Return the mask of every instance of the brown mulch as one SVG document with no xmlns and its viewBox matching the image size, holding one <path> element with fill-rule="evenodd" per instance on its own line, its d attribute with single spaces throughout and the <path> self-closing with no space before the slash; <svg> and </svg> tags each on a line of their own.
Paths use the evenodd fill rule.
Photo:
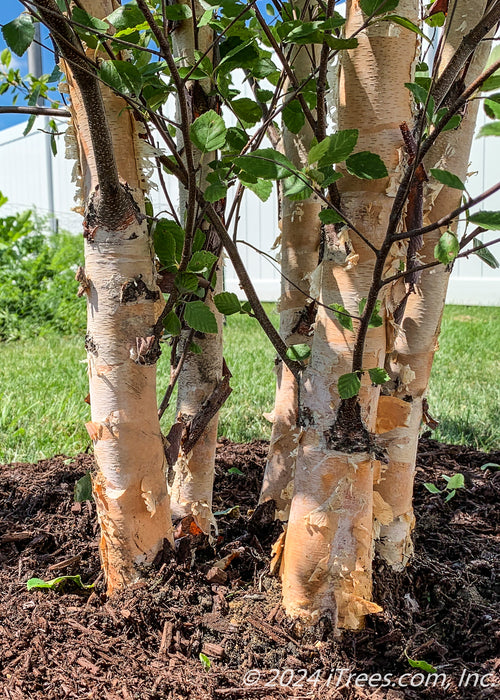
<svg viewBox="0 0 500 700">
<path fill-rule="evenodd" d="M 92 502 L 74 503 L 73 485 L 93 464 L 92 456 L 58 457 L 37 463 L 0 466 L 0 696 L 10 699 L 61 699 L 150 700 L 266 698 L 368 698 L 394 700 L 424 698 L 494 698 L 500 685 L 499 570 L 500 472 L 493 467 L 481 470 L 486 462 L 500 463 L 500 452 L 488 455 L 465 447 L 444 445 L 425 438 L 421 441 L 415 495 L 417 522 L 414 560 L 402 574 L 389 571 L 378 561 L 375 565 L 375 599 L 385 611 L 369 618 L 366 630 L 333 635 L 326 625 L 314 637 L 301 637 L 280 613 L 278 582 L 267 574 L 270 545 L 280 532 L 265 509 L 254 512 L 267 448 L 263 441 L 240 446 L 221 439 L 218 459 L 214 511 L 224 511 L 236 504 L 240 508 L 219 516 L 219 537 L 214 550 L 202 536 L 186 536 L 178 540 L 177 561 L 160 562 L 149 577 L 121 596 L 106 601 L 98 559 L 96 519 Z M 27 590 L 25 581 L 34 576 L 47 580 L 64 574 L 80 574 L 84 583 L 97 582 L 91 592 L 68 587 L 60 592 Z M 423 481 L 443 485 L 441 474 L 449 475 L 463 473 L 466 485 L 446 504 L 442 495 L 433 495 L 423 487 Z M 433 680 L 425 670 L 410 667 L 407 657 L 432 664 L 446 679 Z M 251 685 L 244 674 L 251 668 L 261 671 L 257 684 Z M 234 557 L 226 570 L 214 569 L 214 563 L 226 556 Z M 244 473 L 227 473 L 233 467 Z"/>
</svg>

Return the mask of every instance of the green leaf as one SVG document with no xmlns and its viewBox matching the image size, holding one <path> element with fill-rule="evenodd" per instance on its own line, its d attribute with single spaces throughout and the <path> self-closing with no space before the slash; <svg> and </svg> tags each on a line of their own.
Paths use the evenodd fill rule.
<svg viewBox="0 0 500 700">
<path fill-rule="evenodd" d="M 196 354 L 202 354 L 203 350 L 202 349 L 199 345 L 195 343 L 191 343 L 189 349 L 191 353 Z"/>
<path fill-rule="evenodd" d="M 349 156 L 346 160 L 346 168 L 350 174 L 361 179 L 376 179 L 383 178 L 388 176 L 388 172 L 386 167 L 379 155 L 367 151 L 363 151 Z"/>
<path fill-rule="evenodd" d="M 31 115 L 28 120 L 25 128 L 23 132 L 23 136 L 26 136 L 31 130 L 32 129 L 36 119 L 36 115 Z"/>
<path fill-rule="evenodd" d="M 445 499 L 445 502 L 447 502 L 453 498 L 454 498 L 456 494 L 456 490 L 452 490 L 447 496 Z"/>
<path fill-rule="evenodd" d="M 92 501 L 92 485 L 91 474 L 88 470 L 85 475 L 76 481 L 74 488 L 74 501 L 77 502 Z"/>
<path fill-rule="evenodd" d="M 478 134 L 477 138 L 488 136 L 500 136 L 500 121 L 494 121 L 486 124 L 482 126 Z"/>
<path fill-rule="evenodd" d="M 500 211 L 480 211 L 469 216 L 468 219 L 469 222 L 486 229 L 493 230 L 500 230 Z"/>
<path fill-rule="evenodd" d="M 499 269 L 500 265 L 498 261 L 488 248 L 483 247 L 473 252 L 478 256 L 483 262 L 493 269 Z M 473 243 L 473 247 L 477 247 L 483 243 L 478 238 L 474 238 Z"/>
<path fill-rule="evenodd" d="M 237 505 L 231 506 L 226 509 L 214 512 L 213 515 L 217 517 L 227 516 L 232 519 L 238 519 L 240 516 L 240 506 L 238 503 Z M 240 470 L 236 470 L 241 474 L 244 474 Z"/>
<path fill-rule="evenodd" d="M 195 232 L 192 249 L 194 253 L 195 252 L 203 249 L 206 242 L 206 234 L 198 227 Z M 182 252 L 183 242 L 183 238 L 181 244 L 178 250 L 178 257 L 179 261 Z M 184 233 L 182 230 L 181 228 L 182 233 Z"/>
<path fill-rule="evenodd" d="M 211 270 L 216 263 L 218 259 L 216 255 L 208 251 L 202 250 L 194 252 L 187 266 L 187 271 L 201 274 Z"/>
<path fill-rule="evenodd" d="M 432 15 L 432 16 L 428 17 L 424 20 L 428 26 L 433 27 L 442 27 L 446 20 L 446 16 L 444 12 L 436 12 L 438 13 Z"/>
<path fill-rule="evenodd" d="M 447 131 L 455 129 L 461 124 L 462 118 L 459 114 L 454 114 L 442 129 L 443 133 Z M 436 122 L 437 124 L 440 122 Z"/>
<path fill-rule="evenodd" d="M 345 307 L 337 303 L 333 303 L 329 307 L 333 312 L 335 317 L 341 326 L 353 332 L 353 327 L 352 318 L 349 314 Z"/>
<path fill-rule="evenodd" d="M 211 666 L 211 662 L 210 660 L 204 653 L 200 652 L 199 654 L 199 658 L 203 666 L 205 671 L 209 670 Z"/>
<path fill-rule="evenodd" d="M 341 399 L 347 399 L 358 395 L 361 385 L 360 373 L 356 372 L 348 373 L 340 376 L 338 382 L 338 390 Z"/>
<path fill-rule="evenodd" d="M 156 254 L 163 265 L 169 268 L 175 268 L 177 263 L 180 259 L 180 251 L 182 251 L 182 245 L 184 237 L 184 231 L 173 221 L 163 219 L 156 222 L 154 230 L 154 246 Z M 180 246 L 179 252 L 177 239 L 181 237 Z"/>
<path fill-rule="evenodd" d="M 291 175 L 283 180 L 283 194 L 292 201 L 300 201 L 309 198 L 311 194 L 311 187 L 304 175 L 300 176 L 298 175 Z"/>
<path fill-rule="evenodd" d="M 390 377 L 384 368 L 373 368 L 368 370 L 369 375 L 372 383 L 376 385 L 380 385 L 385 383 L 390 380 Z"/>
<path fill-rule="evenodd" d="M 465 482 L 463 473 L 458 473 L 447 479 L 447 483 L 446 490 L 454 490 L 465 487 Z M 444 474 L 443 477 L 444 479 Z"/>
<path fill-rule="evenodd" d="M 306 344 L 296 344 L 289 347 L 286 353 L 286 355 L 289 359 L 297 361 L 302 361 L 308 358 L 311 354 L 311 347 Z"/>
<path fill-rule="evenodd" d="M 412 93 L 414 97 L 416 102 L 424 105 L 427 101 L 428 91 L 421 85 L 417 83 L 405 83 L 405 87 Z"/>
<path fill-rule="evenodd" d="M 369 328 L 375 328 L 379 327 L 383 324 L 383 320 L 379 313 L 381 305 L 381 301 L 377 300 L 369 322 Z M 360 301 L 358 305 L 359 315 L 363 315 L 362 314 L 366 305 L 367 300 L 364 296 Z"/>
<path fill-rule="evenodd" d="M 242 98 L 231 101 L 230 105 L 237 117 L 244 122 L 250 125 L 255 125 L 262 117 L 262 111 L 259 105 L 254 101 L 248 98 Z"/>
<path fill-rule="evenodd" d="M 1 31 L 4 39 L 7 45 L 16 55 L 21 57 L 32 43 L 35 35 L 35 27 L 33 18 L 28 13 L 22 13 L 19 17 L 3 26 Z"/>
<path fill-rule="evenodd" d="M 433 484 L 429 482 L 425 482 L 423 485 L 428 491 L 434 494 L 440 494 L 441 492 L 442 491 Z"/>
<path fill-rule="evenodd" d="M 318 162 L 319 167 L 323 167 L 337 163 L 343 162 L 352 152 L 356 145 L 359 133 L 357 129 L 349 129 L 340 131 L 323 139 L 320 143 L 312 147 L 309 152 L 308 161 L 311 164 Z"/>
<path fill-rule="evenodd" d="M 139 71 L 133 64 L 126 61 L 116 60 L 111 61 L 103 61 L 98 72 L 100 78 L 108 85 L 119 92 L 126 94 L 140 95 L 143 80 Z"/>
<path fill-rule="evenodd" d="M 129 28 L 133 28 L 144 23 L 144 16 L 135 3 L 129 3 L 118 8 L 105 18 L 119 31 L 121 31 Z"/>
<path fill-rule="evenodd" d="M 420 669 L 428 673 L 433 673 L 431 674 L 437 673 L 437 669 L 430 664 L 424 660 L 415 660 L 407 657 L 408 662 L 411 667 Z"/>
<path fill-rule="evenodd" d="M 337 51 L 356 48 L 358 45 L 358 39 L 354 37 L 348 38 L 339 38 L 335 36 L 324 34 L 323 39 L 332 50 Z"/>
<path fill-rule="evenodd" d="M 459 253 L 459 242 L 456 236 L 450 231 L 446 231 L 441 237 L 434 249 L 434 257 L 440 262 L 446 265 L 453 261 Z"/>
<path fill-rule="evenodd" d="M 163 320 L 163 324 L 166 334 L 174 337 L 180 335 L 181 331 L 181 323 L 178 317 L 174 311 L 170 311 L 167 315 Z"/>
<path fill-rule="evenodd" d="M 495 471 L 500 471 L 500 464 L 489 462 L 481 466 L 480 470 L 484 471 L 488 469 Z"/>
<path fill-rule="evenodd" d="M 229 127 L 227 131 L 226 138 L 226 143 L 224 148 L 224 152 L 235 153 L 240 153 L 245 146 L 248 142 L 249 138 L 248 134 L 245 131 L 238 127 Z"/>
<path fill-rule="evenodd" d="M 187 272 L 180 272 L 176 274 L 174 281 L 177 288 L 181 293 L 191 294 L 195 292 L 198 288 L 198 280 L 197 276 L 193 273 Z"/>
<path fill-rule="evenodd" d="M 233 162 L 240 168 L 254 177 L 260 177 L 275 180 L 283 179 L 296 172 L 296 169 L 288 158 L 271 148 L 257 149 L 251 154 L 234 158 Z"/>
<path fill-rule="evenodd" d="M 172 5 L 166 4 L 163 5 L 163 10 L 167 19 L 174 21 L 189 19 L 192 17 L 192 11 L 190 6 L 186 4 L 174 4 Z"/>
<path fill-rule="evenodd" d="M 457 189 L 462 190 L 466 187 L 459 177 L 448 171 L 440 169 L 432 169 L 431 167 L 430 171 L 431 175 L 439 182 L 445 185 Z"/>
<path fill-rule="evenodd" d="M 213 110 L 209 110 L 198 117 L 193 123 L 190 128 L 190 137 L 195 146 L 201 151 L 205 153 L 213 151 L 223 147 L 225 143 L 227 130 L 223 118 Z"/>
<path fill-rule="evenodd" d="M 342 173 L 335 171 L 332 165 L 321 168 L 320 171 L 324 178 L 321 183 L 322 187 L 325 188 L 332 184 L 343 177 Z"/>
<path fill-rule="evenodd" d="M 238 177 L 238 178 L 242 184 L 257 195 L 261 201 L 267 201 L 272 192 L 273 186 L 273 181 L 253 177 L 241 172 Z"/>
<path fill-rule="evenodd" d="M 227 470 L 227 472 L 228 474 L 233 475 L 242 475 L 243 477 L 244 473 L 241 470 L 236 467 L 232 467 Z"/>
<path fill-rule="evenodd" d="M 78 7 L 74 7 L 72 10 L 72 20 L 92 29 L 95 29 L 101 32 L 107 32 L 109 28 L 108 24 L 104 21 L 94 17 L 84 10 Z"/>
<path fill-rule="evenodd" d="M 214 334 L 218 333 L 218 325 L 214 313 L 201 301 L 192 301 L 186 303 L 184 317 L 186 322 L 193 330 L 205 333 L 210 333 Z"/>
<path fill-rule="evenodd" d="M 203 194 L 205 201 L 212 203 L 220 200 L 225 198 L 227 194 L 227 186 L 220 182 L 218 183 L 214 183 L 207 186 Z"/>
<path fill-rule="evenodd" d="M 360 4 L 361 8 L 365 14 L 369 16 L 376 15 L 392 11 L 397 8 L 400 0 L 360 0 Z"/>
<path fill-rule="evenodd" d="M 287 129 L 292 133 L 297 134 L 303 127 L 305 123 L 305 116 L 299 101 L 297 100 L 289 101 L 284 108 L 282 113 L 283 121 Z"/>
<path fill-rule="evenodd" d="M 500 75 L 497 70 L 497 72 L 490 76 L 487 80 L 483 82 L 480 89 L 484 92 L 488 92 L 496 90 L 500 87 Z"/>
<path fill-rule="evenodd" d="M 194 69 L 189 66 L 185 66 L 178 68 L 179 75 L 183 80 L 189 75 L 189 80 L 201 80 L 208 77 L 207 76 L 206 72 L 202 70 L 198 67 Z"/>
<path fill-rule="evenodd" d="M 484 99 L 483 105 L 485 112 L 490 119 L 500 119 L 500 93 L 494 94 L 496 95 L 491 95 L 489 99 Z"/>
<path fill-rule="evenodd" d="M 324 209 L 320 211 L 319 216 L 321 222 L 326 225 L 329 224 L 342 223 L 344 220 L 335 210 L 331 209 Z"/>
<path fill-rule="evenodd" d="M 59 590 L 66 586 L 69 582 L 79 588 L 88 590 L 93 588 L 95 584 L 83 584 L 80 575 L 66 576 L 61 576 L 48 581 L 45 581 L 39 578 L 32 578 L 27 581 L 27 590 L 29 591 L 33 589 L 42 589 Z"/>
<path fill-rule="evenodd" d="M 236 294 L 228 292 L 223 292 L 219 294 L 214 295 L 213 300 L 216 307 L 219 312 L 224 315 L 227 316 L 240 312 L 241 308 L 241 304 Z"/>
<path fill-rule="evenodd" d="M 422 32 L 418 26 L 408 19 L 404 17 L 397 15 L 389 15 L 381 18 L 381 20 L 386 21 L 390 21 L 403 27 L 408 29 L 414 33 L 422 37 L 427 41 L 430 42 L 430 39 Z"/>
<path fill-rule="evenodd" d="M 5 48 L 1 53 L 0 56 L 0 60 L 3 65 L 8 68 L 11 62 L 12 57 L 9 49 Z"/>
</svg>

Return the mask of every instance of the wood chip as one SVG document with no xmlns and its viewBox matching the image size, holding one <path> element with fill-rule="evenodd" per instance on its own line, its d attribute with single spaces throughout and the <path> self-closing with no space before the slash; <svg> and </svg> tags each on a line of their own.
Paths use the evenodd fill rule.
<svg viewBox="0 0 500 700">
<path fill-rule="evenodd" d="M 206 642 L 202 647 L 202 653 L 210 657 L 223 658 L 225 652 L 224 647 L 218 644 Z"/>
</svg>

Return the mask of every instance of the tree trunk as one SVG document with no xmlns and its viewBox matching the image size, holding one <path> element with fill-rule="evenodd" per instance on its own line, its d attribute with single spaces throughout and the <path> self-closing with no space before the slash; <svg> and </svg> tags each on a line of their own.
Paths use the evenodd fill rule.
<svg viewBox="0 0 500 700">
<path fill-rule="evenodd" d="M 339 627 L 362 628 L 365 614 L 381 609 L 371 601 L 372 519 L 374 510 L 373 483 L 381 465 L 374 457 L 370 434 L 375 431 L 379 389 L 363 378 L 359 400 L 340 401 L 337 387 L 339 376 L 352 371 L 355 334 L 341 327 L 328 309 L 319 307 L 310 364 L 303 374 L 300 411 L 302 431 L 298 451 L 294 492 L 284 552 L 283 587 L 284 606 L 289 615 L 301 617 L 307 625 L 324 615 L 334 618 L 337 607 Z M 399 124 L 411 117 L 410 97 L 403 83 L 411 81 L 417 46 L 416 35 L 389 22 L 381 22 L 360 32 L 358 48 L 343 52 L 339 96 L 339 129 L 359 128 L 357 151 L 369 150 L 381 156 L 389 172 L 390 179 L 359 180 L 346 174 L 338 183 L 343 212 L 375 247 L 380 247 L 385 235 L 392 203 L 391 179 L 397 179 L 401 141 Z M 311 292 L 325 305 L 339 303 L 354 315 L 359 315 L 358 302 L 369 294 L 375 261 L 373 250 L 345 226 L 339 233 L 331 226 L 326 228 L 324 256 L 313 276 L 317 289 Z M 385 331 L 384 326 L 368 330 L 362 368 L 381 367 L 385 354 Z M 346 36 L 360 28 L 365 19 L 356 0 L 347 3 Z M 418 17 L 418 0 L 402 0 L 397 13 L 415 21 Z"/>
<path fill-rule="evenodd" d="M 427 391 L 434 353 L 438 346 L 438 338 L 450 272 L 443 265 L 423 271 L 415 293 L 409 296 L 402 324 L 402 333 L 396 336 L 394 349 L 389 357 L 391 375 L 396 378 L 395 396 L 409 403 L 410 409 L 407 425 L 388 432 L 382 439 L 389 457 L 389 463 L 376 490 L 388 507 L 390 523 L 378 524 L 380 532 L 377 550 L 384 560 L 395 569 L 401 569 L 407 564 L 412 552 L 411 534 L 414 524 L 412 502 L 416 455 L 422 414 L 422 405 Z M 441 135 L 425 160 L 426 169 L 439 168 L 451 171 L 464 182 L 466 178 L 479 101 L 474 100 L 469 103 L 460 127 Z M 445 39 L 439 74 L 444 70 L 463 38 L 482 18 L 487 2 L 482 0 L 472 3 L 467 0 L 457 0 L 448 29 L 443 28 Z M 460 205 L 461 191 L 438 184 L 431 178 L 424 191 L 424 224 L 434 222 Z M 477 49 L 465 77 L 465 85 L 469 84 L 484 70 L 490 49 L 490 42 L 484 40 Z M 434 248 L 446 228 L 425 234 L 423 246 L 419 252 L 421 264 L 434 261 Z M 456 233 L 458 220 L 449 229 Z"/>
<path fill-rule="evenodd" d="M 320 240 L 320 221 L 318 216 L 322 206 L 316 194 L 303 201 L 294 202 L 283 196 L 281 187 L 281 295 L 278 306 L 280 314 L 280 335 L 288 346 L 296 344 L 312 344 L 313 326 L 316 311 L 314 303 L 306 296 L 311 292 L 309 276 L 317 266 Z M 298 434 L 298 402 L 297 383 L 293 374 L 280 360 L 277 369 L 277 380 L 274 410 L 271 415 L 273 426 L 260 501 L 276 500 L 277 517 L 285 521 L 288 517 L 293 487 Z M 297 135 L 283 127 L 283 139 L 284 153 L 294 165 L 300 169 L 306 165 L 313 135 L 311 127 L 307 121 Z M 311 47 L 298 47 L 290 61 L 299 83 L 310 75 L 316 64 L 315 53 Z M 297 14 L 302 9 L 303 3 L 297 3 Z"/>
<path fill-rule="evenodd" d="M 101 131 L 96 133 L 85 92 L 85 80 L 66 62 L 71 105 L 73 131 L 77 143 L 83 199 L 87 203 L 84 225 L 85 247 L 85 271 L 80 277 L 88 297 L 88 327 L 86 339 L 92 418 L 86 427 L 93 442 L 98 471 L 93 480 L 93 488 L 101 530 L 100 551 L 109 594 L 139 579 L 144 566 L 151 563 L 162 548 L 166 539 L 172 542 L 171 522 L 165 474 L 165 458 L 157 413 L 156 392 L 156 362 L 160 353 L 154 327 L 163 306 L 156 280 L 152 244 L 143 214 L 145 183 L 140 169 L 141 146 L 135 121 L 125 102 L 103 86 L 97 87 L 91 99 L 104 106 L 105 117 L 100 124 Z M 101 147 L 105 140 L 108 125 L 120 184 L 117 189 L 113 212 L 97 206 L 106 184 L 100 174 Z M 82 4 L 91 15 L 101 18 L 113 11 L 118 4 L 107 0 L 88 0 Z"/>
<path fill-rule="evenodd" d="M 217 412 L 206 426 L 194 446 L 186 451 L 181 441 L 178 459 L 174 467 L 174 477 L 171 489 L 172 512 L 175 519 L 192 513 L 197 523 L 205 532 L 209 532 L 212 521 L 211 511 L 219 412 Z M 183 330 L 178 347 L 178 354 L 182 353 L 186 343 L 194 342 L 201 348 L 201 353 L 188 352 L 178 380 L 177 411 L 177 420 L 187 424 L 203 411 L 203 406 L 223 377 L 223 350 L 222 317 L 213 304 L 213 293 L 209 291 L 205 302 L 216 316 L 219 332 L 215 334 L 196 333 L 193 339 L 189 330 Z M 173 35 L 174 56 L 184 58 L 184 65 L 193 65 L 195 58 L 195 49 L 205 52 L 213 41 L 213 32 L 208 26 L 197 29 L 191 19 L 180 22 Z M 186 88 L 192 110 L 191 117 L 193 121 L 204 112 L 218 107 L 217 99 L 209 97 L 210 81 L 188 81 Z M 201 189 L 206 188 L 205 174 L 209 171 L 207 166 L 217 154 L 202 153 L 192 146 L 194 160 L 201 173 L 199 177 Z M 220 240 L 214 229 L 205 222 L 200 221 L 199 226 L 206 235 L 205 249 L 219 256 L 221 252 Z M 186 213 L 188 193 L 181 185 L 179 210 L 181 225 Z M 216 272 L 215 294 L 222 291 L 222 265 L 220 260 Z M 195 1 L 194 6 L 197 17 L 201 16 L 203 9 L 199 3 Z M 184 4 L 193 5 L 190 1 L 185 0 Z"/>
</svg>

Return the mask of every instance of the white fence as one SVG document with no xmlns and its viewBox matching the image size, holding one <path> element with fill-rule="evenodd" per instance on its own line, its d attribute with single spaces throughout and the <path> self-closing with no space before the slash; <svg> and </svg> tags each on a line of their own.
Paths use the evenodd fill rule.
<svg viewBox="0 0 500 700">
<path fill-rule="evenodd" d="M 65 159 L 63 138 L 59 139 L 58 152 L 55 158 L 49 158 L 48 136 L 38 129 L 23 137 L 24 123 L 0 131 L 0 191 L 10 200 L 0 211 L 0 215 L 35 207 L 39 215 L 51 215 L 51 210 L 60 227 L 78 233 L 81 229 L 81 216 L 72 211 L 74 188 L 71 178 L 73 163 Z M 489 268 L 475 256 L 457 262 L 450 281 L 447 303 L 477 305 L 500 305 L 500 271 Z M 275 191 L 266 203 L 262 203 L 253 193 L 247 191 L 240 212 L 238 238 L 249 242 L 256 248 L 272 254 L 271 248 L 278 234 L 276 219 L 277 206 Z M 472 151 L 470 172 L 478 172 L 467 181 L 470 194 L 478 194 L 499 180 L 500 144 L 498 139 L 488 137 L 475 140 Z M 241 254 L 261 299 L 275 302 L 280 294 L 279 274 L 266 258 L 244 244 L 240 244 Z M 226 289 L 242 295 L 235 273 L 228 263 L 225 273 Z M 150 193 L 156 211 L 163 209 L 166 205 L 159 189 Z M 500 209 L 500 192 L 485 203 L 487 209 Z M 173 179 L 168 179 L 168 187 L 175 201 L 178 186 Z M 500 257 L 500 244 L 493 251 Z"/>
</svg>

